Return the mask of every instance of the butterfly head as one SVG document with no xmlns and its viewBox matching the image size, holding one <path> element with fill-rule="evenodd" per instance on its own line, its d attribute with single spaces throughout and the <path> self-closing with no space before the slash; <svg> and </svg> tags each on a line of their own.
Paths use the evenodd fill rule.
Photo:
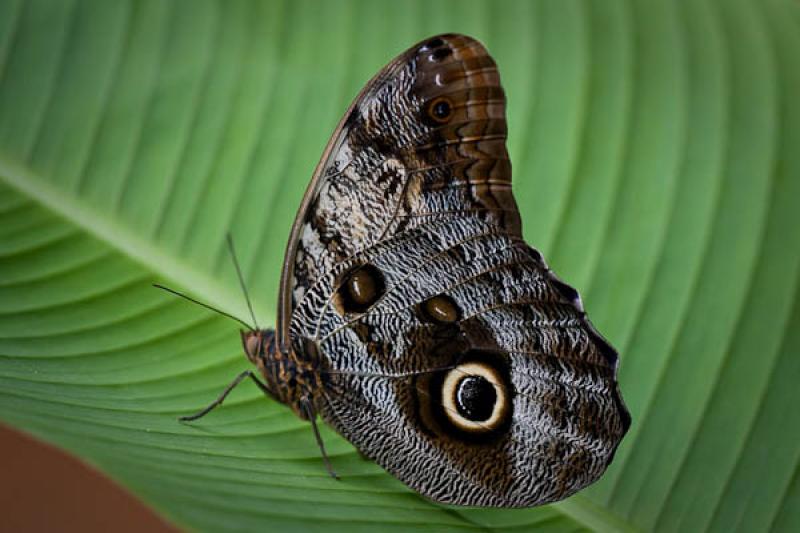
<svg viewBox="0 0 800 533">
<path fill-rule="evenodd" d="M 275 348 L 275 334 L 274 330 L 266 329 L 256 329 L 252 330 L 240 330 L 242 343 L 245 353 L 250 362 L 257 366 L 259 361 L 269 354 L 274 352 Z"/>
</svg>

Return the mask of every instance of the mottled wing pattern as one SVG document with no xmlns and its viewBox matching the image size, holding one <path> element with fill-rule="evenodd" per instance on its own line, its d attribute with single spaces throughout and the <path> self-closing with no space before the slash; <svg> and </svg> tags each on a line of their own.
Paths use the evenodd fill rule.
<svg viewBox="0 0 800 533">
<path fill-rule="evenodd" d="M 630 422 L 616 383 L 617 355 L 588 322 L 576 291 L 553 276 L 540 255 L 522 241 L 518 213 L 510 189 L 510 169 L 504 143 L 506 130 L 503 93 L 494 63 L 480 43 L 464 36 L 444 35 L 413 47 L 380 72 L 356 100 L 324 156 L 297 221 L 284 272 L 283 295 L 287 319 L 286 343 L 301 357 L 314 358 L 321 366 L 321 381 L 314 400 L 317 411 L 360 450 L 417 491 L 437 501 L 467 505 L 529 506 L 561 499 L 596 480 L 606 468 Z M 484 376 L 481 389 L 470 397 L 466 377 Z M 487 413 L 468 411 L 483 408 L 474 398 L 491 400 Z M 449 109 L 432 109 L 443 100 Z"/>
<path fill-rule="evenodd" d="M 305 196 L 290 237 L 282 276 L 277 328 L 280 346 L 286 350 L 291 312 L 308 287 L 335 264 L 381 240 L 436 219 L 457 217 L 468 212 L 499 226 L 514 235 L 521 236 L 519 215 L 511 190 L 511 171 L 506 146 L 505 98 L 494 61 L 479 42 L 461 35 L 442 35 L 410 48 L 379 72 L 360 93 L 340 123 L 320 161 Z"/>
</svg>

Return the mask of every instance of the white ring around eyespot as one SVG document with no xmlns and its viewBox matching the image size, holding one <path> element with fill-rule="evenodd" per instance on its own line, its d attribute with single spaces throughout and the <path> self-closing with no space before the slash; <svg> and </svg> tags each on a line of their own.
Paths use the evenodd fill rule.
<svg viewBox="0 0 800 533">
<path fill-rule="evenodd" d="M 508 393 L 500 375 L 494 367 L 480 362 L 470 362 L 458 366 L 450 370 L 445 377 L 442 386 L 442 405 L 445 413 L 450 422 L 460 429 L 472 432 L 485 432 L 493 430 L 502 422 L 503 416 L 507 409 L 508 399 Z M 490 382 L 494 388 L 496 397 L 492 412 L 489 418 L 483 421 L 472 421 L 462 416 L 458 409 L 456 402 L 457 385 L 467 376 L 479 376 Z"/>
</svg>

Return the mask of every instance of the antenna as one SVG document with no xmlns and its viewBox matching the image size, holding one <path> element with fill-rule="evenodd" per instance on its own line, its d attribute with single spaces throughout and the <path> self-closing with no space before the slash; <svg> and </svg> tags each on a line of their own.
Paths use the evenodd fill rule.
<svg viewBox="0 0 800 533">
<path fill-rule="evenodd" d="M 240 319 L 219 309 L 190 297 L 186 295 L 162 285 L 158 284 L 153 284 L 153 286 L 185 299 L 191 302 L 234 320 L 243 325 L 248 329 L 252 331 L 254 328 Z"/>
<path fill-rule="evenodd" d="M 237 259 L 231 234 L 227 232 L 226 236 L 229 249 L 236 270 L 240 285 L 244 295 L 246 302 L 248 308 L 256 330 L 260 329 L 257 322 L 250 299 L 248 294 L 243 276 Z"/>
</svg>

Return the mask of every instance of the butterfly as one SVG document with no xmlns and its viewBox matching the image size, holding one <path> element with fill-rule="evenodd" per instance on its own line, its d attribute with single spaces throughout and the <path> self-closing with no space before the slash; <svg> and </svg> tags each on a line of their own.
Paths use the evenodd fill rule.
<svg viewBox="0 0 800 533">
<path fill-rule="evenodd" d="M 506 149 L 505 97 L 495 63 L 481 43 L 465 35 L 445 34 L 418 43 L 390 62 L 368 82 L 342 118 L 319 162 L 292 228 L 283 265 L 276 328 L 242 330 L 244 352 L 259 372 L 244 371 L 212 405 L 185 420 L 196 420 L 218 405 L 235 385 L 249 377 L 270 397 L 289 406 L 301 418 L 310 421 L 329 471 L 334 475 L 316 425 L 318 415 L 362 452 L 410 487 L 434 501 L 471 506 L 527 507 L 563 499 L 601 477 L 631 422 L 616 381 L 618 355 L 588 321 L 577 291 L 555 277 L 540 254 L 523 240 L 520 216 L 511 188 L 511 167 Z"/>
</svg>

